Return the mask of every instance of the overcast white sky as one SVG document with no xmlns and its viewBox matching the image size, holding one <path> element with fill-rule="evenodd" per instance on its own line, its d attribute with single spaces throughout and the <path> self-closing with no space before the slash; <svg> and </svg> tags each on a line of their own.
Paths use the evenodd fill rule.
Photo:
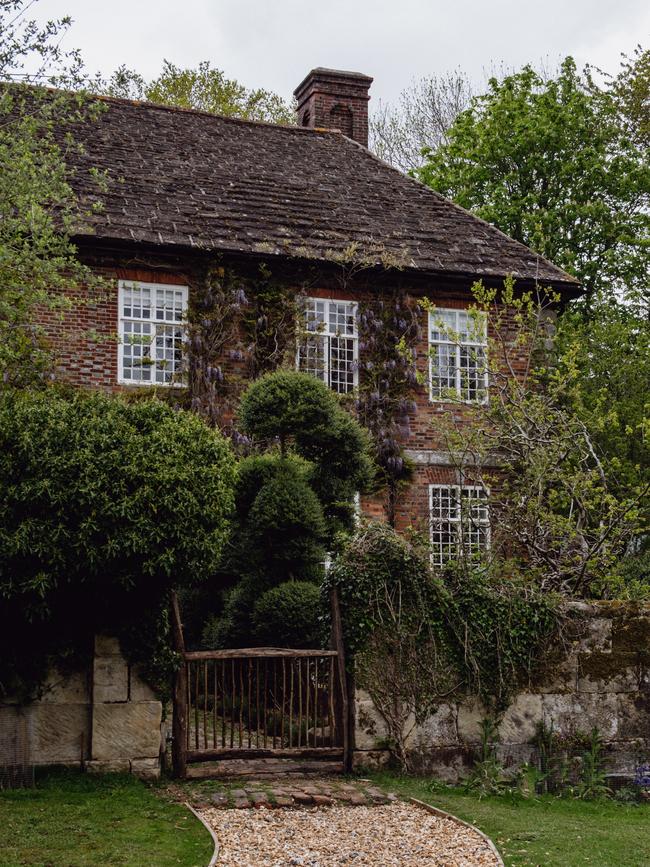
<svg viewBox="0 0 650 867">
<path fill-rule="evenodd" d="M 586 60 L 615 72 L 621 51 L 631 52 L 637 43 L 650 44 L 650 3 L 646 0 L 435 0 L 183 0 L 42 0 L 29 11 L 39 20 L 71 14 L 75 22 L 64 45 L 81 48 L 89 70 L 107 73 L 123 63 L 152 78 L 160 69 L 164 57 L 182 66 L 195 66 L 204 58 L 250 87 L 263 86 L 287 98 L 311 67 L 324 66 L 356 70 L 374 76 L 373 99 L 392 100 L 415 77 L 461 67 L 479 84 L 488 71 L 503 64 L 516 68 L 527 61 L 552 67 L 567 54 L 572 54 L 581 66 Z"/>
</svg>

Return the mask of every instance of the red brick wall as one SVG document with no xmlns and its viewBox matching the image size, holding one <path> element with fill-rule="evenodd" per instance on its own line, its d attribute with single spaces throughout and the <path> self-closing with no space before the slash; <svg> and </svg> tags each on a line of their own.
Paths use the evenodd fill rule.
<svg viewBox="0 0 650 867">
<path fill-rule="evenodd" d="M 101 271 L 106 280 L 106 290 L 100 299 L 81 304 L 69 315 L 64 329 L 50 312 L 44 318 L 55 345 L 60 377 L 76 385 L 116 391 L 140 387 L 117 385 L 118 330 L 117 279 L 167 283 L 190 283 L 181 271 L 123 268 L 114 268 Z M 436 430 L 436 417 L 453 413 L 461 425 L 473 412 L 471 405 L 459 405 L 429 400 L 428 386 L 424 384 L 416 388 L 414 396 L 419 411 L 410 420 L 411 436 L 404 444 L 408 449 L 418 451 L 444 451 L 444 442 Z M 454 469 L 447 466 L 425 466 L 418 464 L 415 469 L 413 483 L 402 493 L 397 506 L 397 524 L 399 528 L 414 526 L 424 529 L 428 514 L 428 486 L 433 483 L 444 484 L 458 483 Z M 469 288 L 463 293 L 440 289 L 433 285 L 428 295 L 438 306 L 459 308 L 468 307 L 472 300 Z M 368 290 L 310 288 L 308 295 L 361 302 L 377 295 Z M 422 311 L 422 338 L 418 348 L 418 366 L 427 382 L 428 362 L 428 321 L 426 312 Z M 246 361 L 230 361 L 226 357 L 223 364 L 226 379 L 239 380 L 246 372 Z M 383 500 L 382 496 L 362 499 L 363 513 L 383 519 Z M 97 339 L 88 338 L 89 331 L 97 333 Z M 522 358 L 517 360 L 518 369 L 524 363 Z"/>
</svg>

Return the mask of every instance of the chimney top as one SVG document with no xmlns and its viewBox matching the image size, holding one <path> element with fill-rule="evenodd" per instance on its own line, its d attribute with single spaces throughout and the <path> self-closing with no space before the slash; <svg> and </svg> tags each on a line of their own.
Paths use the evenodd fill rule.
<svg viewBox="0 0 650 867">
<path fill-rule="evenodd" d="M 310 72 L 294 91 L 294 95 L 297 101 L 297 111 L 298 123 L 305 127 L 338 129 L 346 135 L 366 147 L 368 143 L 368 101 L 370 97 L 368 92 L 373 79 L 362 73 L 318 67 Z"/>
</svg>

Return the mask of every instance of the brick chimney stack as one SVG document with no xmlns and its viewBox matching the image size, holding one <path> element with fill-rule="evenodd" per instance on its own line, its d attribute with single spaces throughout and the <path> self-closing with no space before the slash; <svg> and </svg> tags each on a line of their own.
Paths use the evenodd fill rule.
<svg viewBox="0 0 650 867">
<path fill-rule="evenodd" d="M 312 70 L 295 90 L 294 95 L 297 101 L 297 111 L 298 123 L 303 127 L 338 129 L 350 138 L 368 147 L 368 102 L 370 97 L 368 92 L 373 79 L 361 73 L 329 69 L 319 67 Z"/>
</svg>

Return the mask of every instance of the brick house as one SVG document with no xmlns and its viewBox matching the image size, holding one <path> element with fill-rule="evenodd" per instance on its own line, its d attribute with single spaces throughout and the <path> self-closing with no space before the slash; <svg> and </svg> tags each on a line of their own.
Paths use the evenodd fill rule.
<svg viewBox="0 0 650 867">
<path fill-rule="evenodd" d="M 114 390 L 183 388 L 179 380 L 186 318 L 197 272 L 211 262 L 246 277 L 253 292 L 261 264 L 289 287 L 303 292 L 306 340 L 295 362 L 343 394 L 355 390 L 359 344 L 356 320 L 360 302 L 399 289 L 414 297 L 426 296 L 455 331 L 462 331 L 474 281 L 497 286 L 510 274 L 520 287 L 551 286 L 565 298 L 575 295 L 579 288 L 573 278 L 516 241 L 378 159 L 367 149 L 369 89 L 372 79 L 362 74 L 318 68 L 311 71 L 296 90 L 298 126 L 283 126 L 223 117 L 200 112 L 107 98 L 99 120 L 77 127 L 86 152 L 75 158 L 77 173 L 73 183 L 83 202 L 95 194 L 86 169 L 106 170 L 109 188 L 101 196 L 104 206 L 76 236 L 80 257 L 108 279 L 111 289 L 100 301 L 79 307 L 78 324 L 106 339 L 59 339 L 60 375 L 78 386 Z M 473 361 L 486 337 L 471 340 L 468 352 L 448 341 L 423 310 L 419 364 L 426 384 L 416 388 L 417 411 L 411 420 L 407 452 L 415 464 L 414 480 L 398 505 L 397 527 L 425 521 L 435 512 L 434 554 L 442 562 L 460 521 L 458 494 L 462 485 L 435 436 L 434 417 L 453 408 L 440 397 L 451 386 L 465 402 L 453 412 L 467 414 L 482 391 L 482 373 Z M 376 260 L 342 282 L 340 261 L 353 244 Z M 246 372 L 238 359 L 224 359 L 224 376 Z M 369 513 L 381 513 L 381 503 L 368 500 L 362 505 Z"/>
</svg>

